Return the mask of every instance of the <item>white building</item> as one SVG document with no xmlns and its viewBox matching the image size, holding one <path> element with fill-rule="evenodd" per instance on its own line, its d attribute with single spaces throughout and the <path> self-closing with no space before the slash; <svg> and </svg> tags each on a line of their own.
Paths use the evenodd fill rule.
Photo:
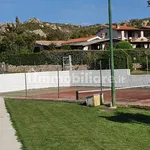
<svg viewBox="0 0 150 150">
<path fill-rule="evenodd" d="M 133 48 L 138 48 L 136 47 L 140 48 L 144 47 L 145 48 L 150 48 L 150 43 L 149 39 L 150 35 L 150 27 L 146 26 L 147 27 L 143 27 L 140 29 L 128 26 L 114 25 L 112 26 L 113 30 L 113 37 L 114 39 L 118 39 L 126 41 L 128 41 L 132 44 Z M 104 28 L 97 33 L 97 36 L 101 37 L 103 39 L 108 39 L 109 37 L 109 26 L 105 26 Z"/>
<path fill-rule="evenodd" d="M 113 30 L 113 38 L 117 38 L 123 40 L 136 39 L 144 36 L 143 30 L 142 32 L 140 29 L 132 27 L 126 26 L 114 25 L 112 26 Z M 96 34 L 98 35 L 98 36 L 102 38 L 107 38 L 105 39 L 109 38 L 109 26 L 107 26 Z"/>
</svg>

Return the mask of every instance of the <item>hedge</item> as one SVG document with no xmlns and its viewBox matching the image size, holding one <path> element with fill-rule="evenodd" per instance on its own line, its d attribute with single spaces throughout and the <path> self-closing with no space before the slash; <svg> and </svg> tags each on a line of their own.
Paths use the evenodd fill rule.
<svg viewBox="0 0 150 150">
<path fill-rule="evenodd" d="M 128 68 L 132 70 L 133 70 L 133 66 L 131 57 L 123 50 L 114 50 L 114 68 L 117 69 L 124 69 Z M 99 69 L 100 67 L 100 59 L 102 63 L 102 69 L 110 69 L 110 53 L 108 51 L 106 52 L 97 58 L 96 63 L 96 67 L 94 68 L 95 64 L 94 65 L 95 61 L 94 63 L 90 65 L 90 67 L 95 69 Z"/>
<path fill-rule="evenodd" d="M 72 56 L 72 63 L 73 65 L 78 64 L 87 64 L 89 60 L 88 58 L 90 54 L 93 58 L 97 56 L 102 53 L 104 52 L 100 52 L 92 51 L 91 52 L 85 51 L 81 51 L 77 50 L 79 51 L 62 51 L 44 52 L 40 53 L 26 54 L 15 54 L 17 55 L 1 54 L 0 57 L 0 62 L 4 62 L 3 61 L 9 64 L 18 66 L 21 65 L 37 65 L 52 64 L 56 65 L 57 64 L 62 64 L 63 62 L 63 57 L 70 55 Z"/>
<path fill-rule="evenodd" d="M 141 62 L 145 61 L 146 55 L 146 51 L 149 51 L 150 53 L 150 50 L 147 50 L 139 49 L 137 50 L 125 50 L 131 57 L 134 63 L 143 63 Z M 136 59 L 137 60 L 134 60 L 134 56 Z"/>
<path fill-rule="evenodd" d="M 87 64 L 89 65 L 91 69 L 93 69 L 97 68 L 97 65 L 99 65 L 98 60 L 102 59 L 104 63 L 107 60 L 107 61 L 108 62 L 103 64 L 104 68 L 109 68 L 109 51 L 90 51 L 74 50 L 70 50 L 66 51 L 59 50 L 61 51 L 52 51 L 50 52 L 44 51 L 40 53 L 24 54 L 8 55 L 10 54 L 2 53 L 0 55 L 0 62 L 5 62 L 8 64 L 19 66 L 20 65 L 37 65 L 52 64 L 54 65 L 63 63 L 63 57 L 66 56 L 71 55 L 72 57 L 72 63 L 73 65 L 82 64 Z M 115 59 L 117 62 L 115 60 L 115 68 L 121 68 L 121 69 L 125 68 L 125 64 L 127 68 L 127 59 L 125 59 L 125 57 L 129 57 L 127 58 L 131 61 L 129 62 L 139 63 L 144 65 L 144 62 L 146 62 L 146 54 L 149 53 L 150 53 L 150 50 L 124 50 L 126 56 L 124 57 L 124 61 L 122 63 L 121 59 L 123 51 L 123 50 L 115 50 Z M 133 58 L 136 57 L 136 60 L 133 61 Z"/>
</svg>

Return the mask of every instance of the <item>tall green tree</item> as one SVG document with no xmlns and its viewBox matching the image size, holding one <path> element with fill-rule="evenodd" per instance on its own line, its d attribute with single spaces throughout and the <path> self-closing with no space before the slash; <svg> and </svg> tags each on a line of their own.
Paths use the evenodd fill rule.
<svg viewBox="0 0 150 150">
<path fill-rule="evenodd" d="M 22 25 L 22 23 L 21 25 L 18 17 L 16 17 L 16 22 L 15 24 L 11 23 L 13 24 L 7 24 L 6 28 L 6 32 L 3 33 L 3 38 L 0 43 L 0 52 L 7 52 L 11 54 L 14 54 L 19 52 L 22 53 L 22 51 L 31 52 L 33 51 L 35 45 L 36 35 L 33 33 L 28 32 L 28 33 L 25 31 Z"/>
</svg>

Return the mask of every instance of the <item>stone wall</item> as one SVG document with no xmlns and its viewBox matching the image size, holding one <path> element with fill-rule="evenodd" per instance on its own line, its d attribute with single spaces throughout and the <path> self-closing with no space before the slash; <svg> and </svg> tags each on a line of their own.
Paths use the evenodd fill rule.
<svg viewBox="0 0 150 150">
<path fill-rule="evenodd" d="M 12 73 L 16 73 L 29 72 L 38 72 L 53 71 L 57 71 L 57 65 L 46 65 L 30 66 L 20 66 L 6 65 L 6 72 Z M 71 69 L 76 70 L 88 70 L 88 66 L 86 65 L 75 65 L 71 67 L 73 68 Z M 60 64 L 58 67 L 60 71 L 62 71 L 62 67 Z M 2 72 L 2 67 L 0 63 L 0 72 Z M 65 70 L 70 70 L 67 68 L 65 68 Z"/>
</svg>

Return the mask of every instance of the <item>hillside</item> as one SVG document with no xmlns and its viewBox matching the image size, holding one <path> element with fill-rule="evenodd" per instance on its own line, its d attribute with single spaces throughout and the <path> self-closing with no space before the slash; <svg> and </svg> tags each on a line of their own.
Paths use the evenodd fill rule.
<svg viewBox="0 0 150 150">
<path fill-rule="evenodd" d="M 121 22 L 120 24 L 124 25 L 131 26 L 138 28 L 142 27 L 143 26 L 150 26 L 150 18 L 145 18 L 143 19 L 134 19 Z"/>
<path fill-rule="evenodd" d="M 20 22 L 18 17 L 16 17 L 16 21 L 15 23 L 6 23 L 0 24 L 0 39 L 2 39 L 2 34 L 9 31 L 6 31 L 6 30 L 8 24 L 11 26 L 16 26 L 16 22 L 20 23 L 20 27 L 23 31 L 25 33 L 32 33 L 39 36 L 35 37 L 38 39 L 49 40 L 67 40 L 72 38 L 76 38 L 89 36 L 94 35 L 104 26 L 100 24 L 99 24 L 87 26 L 83 26 L 70 24 L 61 24 L 57 23 L 43 22 L 36 18 L 32 18 L 24 22 Z M 146 18 L 144 19 L 134 19 L 121 22 L 119 24 L 132 26 L 140 28 L 143 25 L 150 25 L 150 18 Z"/>
<path fill-rule="evenodd" d="M 34 18 L 32 18 L 27 21 L 23 22 L 19 22 L 19 20 L 17 17 L 16 20 L 17 21 L 20 23 L 19 25 L 23 32 L 29 33 L 33 33 L 40 36 L 36 37 L 39 39 L 50 40 L 67 40 L 71 38 L 75 38 L 87 36 L 95 35 L 97 31 L 101 28 L 101 26 L 100 24 L 88 26 L 84 26 L 69 24 L 49 23 L 51 22 L 42 22 L 38 19 Z M 6 29 L 8 25 L 11 26 L 16 26 L 16 23 L 2 23 L 4 24 L 0 24 L 0 34 L 2 37 L 2 34 L 7 32 Z"/>
<path fill-rule="evenodd" d="M 0 53 L 5 52 L 10 54 L 10 53 L 14 54 L 19 53 L 28 53 L 33 52 L 35 45 L 35 41 L 38 40 L 50 40 L 54 41 L 59 40 L 66 40 L 75 38 L 91 36 L 92 35 L 94 35 L 105 25 L 99 24 L 87 26 L 84 26 L 69 24 L 52 23 L 48 22 L 43 22 L 36 18 L 32 18 L 24 22 L 20 22 L 18 17 L 17 16 L 14 23 L 6 23 L 0 24 Z M 150 25 L 150 18 L 145 18 L 147 19 L 140 19 L 142 20 L 134 19 L 131 20 L 118 23 L 123 25 L 127 25 L 140 28 L 143 25 Z"/>
</svg>

